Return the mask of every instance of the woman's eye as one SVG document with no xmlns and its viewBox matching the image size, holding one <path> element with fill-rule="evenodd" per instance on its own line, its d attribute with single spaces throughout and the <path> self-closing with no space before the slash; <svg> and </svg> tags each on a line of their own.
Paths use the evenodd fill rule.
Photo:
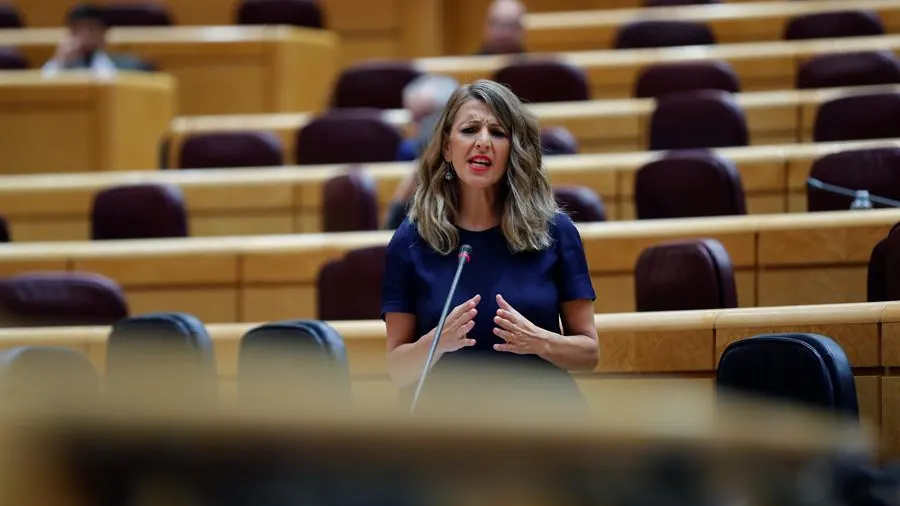
<svg viewBox="0 0 900 506">
<path fill-rule="evenodd" d="M 506 137 L 506 133 L 504 131 L 496 130 L 492 132 L 492 136 L 493 135 L 500 138 L 504 138 Z"/>
<path fill-rule="evenodd" d="M 473 127 L 466 127 L 462 129 L 462 132 L 468 134 L 475 133 L 477 129 Z"/>
</svg>

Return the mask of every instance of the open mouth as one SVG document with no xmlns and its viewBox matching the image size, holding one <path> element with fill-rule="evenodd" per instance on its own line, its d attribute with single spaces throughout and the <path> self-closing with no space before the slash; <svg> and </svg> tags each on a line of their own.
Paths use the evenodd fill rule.
<svg viewBox="0 0 900 506">
<path fill-rule="evenodd" d="M 471 169 L 477 171 L 485 171 L 491 168 L 492 162 L 490 158 L 486 156 L 481 155 L 477 155 L 468 159 L 468 164 Z"/>
</svg>

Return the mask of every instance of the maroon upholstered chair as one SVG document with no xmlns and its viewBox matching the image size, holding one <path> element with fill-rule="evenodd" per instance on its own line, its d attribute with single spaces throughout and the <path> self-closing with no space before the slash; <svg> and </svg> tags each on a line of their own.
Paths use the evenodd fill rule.
<svg viewBox="0 0 900 506">
<path fill-rule="evenodd" d="M 399 129 L 385 121 L 380 110 L 370 109 L 334 109 L 316 118 L 296 132 L 296 161 L 297 165 L 389 162 L 395 160 L 398 147 L 403 138 Z"/>
<path fill-rule="evenodd" d="M 709 216 L 740 215 L 746 214 L 745 196 L 740 175 L 733 162 L 711 153 L 701 152 L 677 152 L 641 166 L 636 175 L 634 195 L 637 219 L 660 219 Z"/>
<path fill-rule="evenodd" d="M 552 127 L 546 127 L 541 130 L 541 137 L 540 137 L 543 155 L 547 156 L 560 155 L 577 154 L 579 149 L 577 141 L 570 131 L 563 127 L 557 126 Z"/>
<path fill-rule="evenodd" d="M 734 308 L 738 306 L 737 294 L 732 265 L 728 252 L 719 241 L 712 239 L 698 239 L 666 242 L 652 246 L 642 251 L 635 265 L 635 282 L 636 312 Z"/>
<path fill-rule="evenodd" d="M 0 29 L 13 29 L 24 28 L 25 24 L 19 11 L 15 6 L 9 3 L 0 4 Z"/>
<path fill-rule="evenodd" d="M 8 221 L 5 216 L 0 215 L 0 243 L 7 243 L 12 241 L 11 235 L 8 223 Z"/>
<path fill-rule="evenodd" d="M 549 60 L 532 60 L 515 62 L 497 70 L 492 79 L 510 88 L 521 100 L 532 103 L 578 101 L 589 100 L 591 95 L 588 79 L 583 70 L 573 65 L 564 62 Z"/>
<path fill-rule="evenodd" d="M 900 59 L 891 51 L 867 51 L 862 52 L 822 54 L 806 60 L 798 66 L 796 88 L 801 89 L 858 86 L 893 84 L 900 83 Z"/>
<path fill-rule="evenodd" d="M 28 69 L 30 66 L 28 61 L 17 48 L 0 48 L 0 70 L 21 70 Z"/>
<path fill-rule="evenodd" d="M 716 43 L 715 35 L 709 27 L 704 24 L 689 21 L 661 20 L 648 20 L 631 22 L 621 27 L 616 34 L 614 45 L 615 49 L 629 49 L 671 47 L 701 45 L 711 45 Z"/>
<path fill-rule="evenodd" d="M 378 208 L 376 183 L 372 176 L 359 170 L 354 169 L 345 174 L 330 179 L 324 184 L 323 193 L 323 232 L 369 231 L 378 229 Z"/>
<path fill-rule="evenodd" d="M 673 6 L 696 5 L 718 4 L 722 2 L 722 0 L 645 0 L 643 3 L 643 7 L 664 7 Z"/>
<path fill-rule="evenodd" d="M 312 28 L 325 28 L 325 20 L 321 8 L 315 0 L 243 0 L 238 6 L 236 14 L 236 23 L 243 25 L 289 25 Z"/>
<path fill-rule="evenodd" d="M 693 92 L 684 92 L 668 94 L 659 98 L 650 120 L 649 150 L 689 149 L 746 146 L 749 142 L 747 122 L 743 111 L 729 93 L 719 90 L 702 90 Z"/>
<path fill-rule="evenodd" d="M 23 274 L 0 278 L 0 326 L 11 327 L 109 325 L 127 316 L 129 311 L 124 292 L 116 282 L 104 276 L 83 272 L 59 272 L 50 271 Z"/>
<path fill-rule="evenodd" d="M 836 152 L 821 157 L 814 161 L 810 171 L 810 177 L 826 183 L 856 190 L 869 190 L 873 195 L 900 200 L 900 148 L 892 147 L 884 147 Z M 811 187 L 807 187 L 807 207 L 809 211 L 848 210 L 854 198 L 852 197 L 839 195 Z M 884 207 L 877 204 L 873 203 L 873 207 Z"/>
<path fill-rule="evenodd" d="M 785 27 L 784 40 L 790 40 L 850 37 L 884 35 L 885 29 L 877 13 L 863 10 L 847 10 L 843 11 L 820 12 L 798 16 L 790 20 Z"/>
<path fill-rule="evenodd" d="M 900 137 L 900 93 L 873 93 L 860 95 L 850 95 L 831 100 L 820 105 L 815 118 L 813 135 L 815 142 L 844 141 Z"/>
<path fill-rule="evenodd" d="M 284 153 L 280 139 L 274 134 L 270 132 L 216 132 L 190 135 L 182 144 L 179 155 L 178 166 L 183 169 L 194 169 L 240 167 L 267 167 L 283 165 L 284 161 Z"/>
<path fill-rule="evenodd" d="M 639 74 L 635 88 L 635 98 L 656 98 L 671 93 L 704 90 L 720 90 L 732 93 L 740 92 L 741 88 L 739 78 L 731 66 L 726 61 L 710 61 L 706 62 L 680 62 L 649 65 Z"/>
<path fill-rule="evenodd" d="M 140 184 L 132 185 L 116 186 L 99 191 L 94 198 L 91 212 L 92 240 L 111 240 L 184 237 L 190 235 L 185 204 L 180 187 L 161 184 Z"/>
<path fill-rule="evenodd" d="M 874 302 L 900 300 L 900 222 L 892 227 L 888 235 L 876 244 L 872 251 L 867 270 L 867 302 Z"/>
<path fill-rule="evenodd" d="M 562 210 L 567 213 L 574 222 L 588 222 L 607 221 L 605 207 L 601 197 L 592 189 L 584 186 L 568 185 L 560 185 L 553 188 L 556 201 Z"/>
<path fill-rule="evenodd" d="M 330 261 L 323 266 L 319 273 L 317 281 L 318 309 L 318 319 L 326 321 L 380 319 L 381 303 L 381 287 L 386 246 L 375 246 L 348 251 L 343 258 Z"/>
<path fill-rule="evenodd" d="M 363 62 L 352 65 L 341 72 L 335 86 L 332 101 L 332 108 L 359 108 L 400 109 L 404 107 L 403 100 L 403 89 L 423 73 L 417 69 L 408 61 L 385 61 L 377 60 Z"/>
<path fill-rule="evenodd" d="M 109 26 L 171 26 L 173 23 L 171 15 L 164 6 L 154 3 L 127 3 L 126 2 L 104 5 L 104 16 L 106 21 Z"/>
</svg>

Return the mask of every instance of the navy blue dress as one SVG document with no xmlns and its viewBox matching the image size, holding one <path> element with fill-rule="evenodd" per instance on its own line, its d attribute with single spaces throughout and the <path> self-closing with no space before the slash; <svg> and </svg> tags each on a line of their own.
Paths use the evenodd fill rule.
<svg viewBox="0 0 900 506">
<path fill-rule="evenodd" d="M 557 396 L 560 387 L 583 403 L 578 388 L 569 373 L 535 355 L 521 355 L 493 350 L 493 345 L 504 342 L 493 333 L 497 308 L 496 294 L 501 294 L 509 304 L 535 325 L 560 334 L 560 303 L 581 299 L 595 300 L 595 296 L 580 235 L 571 218 L 559 212 L 550 227 L 553 244 L 545 250 L 514 254 L 508 249 L 501 227 L 475 232 L 459 228 L 459 243 L 472 245 L 471 258 L 460 277 L 451 309 L 477 294 L 481 295 L 473 330 L 468 334 L 477 344 L 442 356 L 429 375 L 429 380 L 465 373 L 460 369 L 454 370 L 454 365 L 486 364 L 495 369 L 505 364 L 513 365 L 518 372 L 526 368 L 532 381 L 523 384 L 520 373 L 506 385 L 493 383 L 492 388 L 516 390 L 554 388 Z M 382 318 L 388 312 L 409 313 L 416 316 L 416 336 L 423 336 L 436 326 L 458 263 L 457 254 L 441 255 L 430 247 L 420 236 L 414 223 L 406 219 L 393 235 L 387 249 L 382 295 Z"/>
</svg>

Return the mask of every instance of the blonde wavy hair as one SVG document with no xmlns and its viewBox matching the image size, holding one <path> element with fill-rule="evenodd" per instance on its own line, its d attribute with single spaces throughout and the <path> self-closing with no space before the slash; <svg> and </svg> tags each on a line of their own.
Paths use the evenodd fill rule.
<svg viewBox="0 0 900 506">
<path fill-rule="evenodd" d="M 551 246 L 550 224 L 559 209 L 555 200 L 548 173 L 543 167 L 539 124 L 536 117 L 507 87 L 490 80 L 479 80 L 455 90 L 435 127 L 434 135 L 419 162 L 416 189 L 408 215 L 410 220 L 416 224 L 420 236 L 435 250 L 443 254 L 449 254 L 457 248 L 459 239 L 458 231 L 454 224 L 459 214 L 460 181 L 458 177 L 448 180 L 444 176 L 450 164 L 444 158 L 443 149 L 448 141 L 452 126 L 459 110 L 464 103 L 473 99 L 486 103 L 506 131 L 510 142 L 510 153 L 505 176 L 499 183 L 501 187 L 498 200 L 502 231 L 510 250 L 516 253 L 531 250 L 540 250 Z"/>
</svg>

